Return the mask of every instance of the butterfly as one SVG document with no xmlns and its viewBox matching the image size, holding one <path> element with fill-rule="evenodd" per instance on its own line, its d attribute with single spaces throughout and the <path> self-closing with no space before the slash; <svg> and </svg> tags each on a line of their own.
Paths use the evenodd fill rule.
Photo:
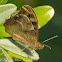
<svg viewBox="0 0 62 62">
<path fill-rule="evenodd" d="M 4 24 L 6 32 L 7 32 L 11 35 L 14 40 L 19 42 L 23 44 L 26 48 L 28 48 L 32 50 L 43 49 L 44 45 L 45 46 L 47 45 L 42 44 L 39 42 L 38 41 L 39 32 L 38 29 L 38 21 L 36 15 L 31 6 L 27 5 L 26 5 L 22 6 L 22 7 L 19 12 L 19 13 L 13 16 L 12 15 L 9 19 L 8 18 Z"/>
</svg>

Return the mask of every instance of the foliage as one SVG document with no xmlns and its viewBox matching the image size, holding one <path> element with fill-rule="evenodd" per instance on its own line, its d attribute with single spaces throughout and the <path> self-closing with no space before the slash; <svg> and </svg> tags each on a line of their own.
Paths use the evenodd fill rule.
<svg viewBox="0 0 62 62">
<path fill-rule="evenodd" d="M 10 15 L 13 15 L 16 14 L 18 12 L 18 10 L 16 12 L 17 6 L 13 4 L 5 4 L 8 0 L 6 0 L 4 1 L 2 0 L 0 1 L 0 4 L 5 4 L 5 5 L 0 5 L 0 52 L 1 54 L 0 54 L 0 60 L 3 57 L 5 60 L 4 62 L 13 62 L 13 59 L 12 59 L 14 57 L 14 58 L 17 58 L 22 60 L 26 62 L 34 62 L 32 60 L 38 60 L 39 59 L 39 56 L 36 51 L 34 51 L 33 56 L 30 55 L 30 58 L 32 58 L 30 59 L 28 58 L 29 55 L 26 52 L 22 51 L 21 46 L 20 47 L 17 46 L 18 43 L 11 38 L 6 38 L 6 39 L 4 39 L 5 37 L 11 37 L 11 35 L 9 35 L 7 32 L 5 32 L 5 27 L 3 25 L 5 21 L 5 19 L 6 19 L 10 17 Z M 40 7 L 36 7 L 32 9 L 34 10 L 34 12 L 35 12 L 38 20 L 38 28 L 40 29 L 41 27 L 43 27 L 53 16 L 54 15 L 54 9 L 51 6 L 40 6 Z M 1 38 L 3 38 L 2 40 Z M 31 50 L 29 50 L 31 52 Z M 6 59 L 8 59 L 7 61 Z M 3 48 L 5 48 L 3 49 Z M 6 49 L 4 50 L 4 49 Z M 26 59 L 24 60 L 24 59 Z M 31 60 L 31 59 L 33 59 Z M 27 49 L 28 50 L 28 49 Z M 10 61 L 11 60 L 11 61 Z M 2 62 L 2 61 L 1 61 Z"/>
<path fill-rule="evenodd" d="M 0 5 L 5 4 L 6 4 L 8 0 L 0 0 Z"/>
</svg>

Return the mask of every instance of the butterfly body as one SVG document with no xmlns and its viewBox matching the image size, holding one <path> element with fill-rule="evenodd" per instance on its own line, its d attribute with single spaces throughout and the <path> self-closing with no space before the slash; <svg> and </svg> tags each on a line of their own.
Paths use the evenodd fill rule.
<svg viewBox="0 0 62 62">
<path fill-rule="evenodd" d="M 13 39 L 21 43 L 28 48 L 29 48 L 33 50 L 41 49 L 45 46 L 44 45 L 38 42 L 38 22 L 35 14 L 32 8 L 30 7 L 32 6 L 27 5 L 23 5 L 25 6 L 21 6 L 23 7 L 21 8 L 19 13 L 13 16 L 12 15 L 9 19 L 8 18 L 4 24 L 6 32 L 7 32 L 11 35 Z"/>
</svg>

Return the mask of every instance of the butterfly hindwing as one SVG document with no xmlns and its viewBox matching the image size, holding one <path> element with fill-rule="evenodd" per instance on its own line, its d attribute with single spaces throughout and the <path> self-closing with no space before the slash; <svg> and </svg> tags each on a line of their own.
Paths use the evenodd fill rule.
<svg viewBox="0 0 62 62">
<path fill-rule="evenodd" d="M 35 14 L 31 6 L 27 5 L 23 5 L 25 6 L 21 6 L 23 7 L 21 8 L 19 13 L 13 16 L 12 15 L 9 19 L 8 18 L 4 24 L 6 32 L 7 32 L 11 35 L 13 39 L 17 41 L 22 43 L 23 44 L 27 47 L 30 47 L 32 49 L 35 47 L 36 47 L 36 41 L 37 43 L 38 37 L 38 22 Z M 34 46 L 34 45 L 35 45 L 35 46 Z"/>
</svg>

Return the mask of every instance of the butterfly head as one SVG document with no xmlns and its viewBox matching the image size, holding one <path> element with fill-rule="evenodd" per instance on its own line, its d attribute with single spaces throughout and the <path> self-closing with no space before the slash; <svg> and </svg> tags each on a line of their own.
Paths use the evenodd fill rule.
<svg viewBox="0 0 62 62">
<path fill-rule="evenodd" d="M 49 47 L 47 48 L 51 49 L 51 47 L 47 45 L 39 43 L 37 45 L 37 49 L 39 49 L 39 50 L 44 48 L 44 46 Z"/>
<path fill-rule="evenodd" d="M 44 48 L 44 44 L 42 44 L 38 42 L 37 45 L 38 50 L 39 49 L 43 49 Z"/>
<path fill-rule="evenodd" d="M 43 49 L 44 47 L 45 46 L 51 49 L 51 47 L 47 45 L 43 44 L 43 43 L 52 39 L 57 37 L 59 36 L 56 36 L 52 37 L 46 40 L 41 43 L 38 42 L 37 45 L 38 49 Z"/>
</svg>

